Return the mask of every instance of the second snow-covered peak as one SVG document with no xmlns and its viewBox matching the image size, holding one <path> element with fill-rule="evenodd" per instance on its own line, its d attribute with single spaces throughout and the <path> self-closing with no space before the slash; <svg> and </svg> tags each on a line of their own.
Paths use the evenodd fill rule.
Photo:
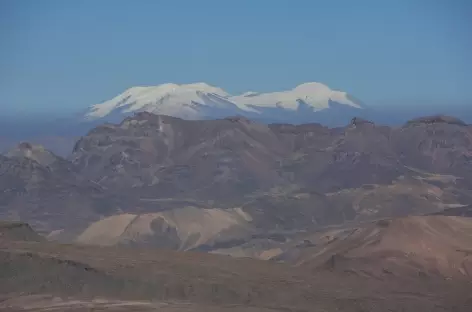
<svg viewBox="0 0 472 312">
<path fill-rule="evenodd" d="M 330 89 L 329 87 L 321 83 L 313 82 L 302 84 L 291 90 L 279 92 L 252 94 L 250 95 L 244 94 L 240 96 L 229 97 L 230 100 L 239 104 L 256 108 L 261 107 L 267 108 L 272 107 L 276 107 L 291 110 L 297 110 L 301 102 L 311 107 L 316 111 L 329 108 L 330 101 L 358 108 L 362 108 L 360 105 L 349 99 L 347 93 Z"/>
</svg>

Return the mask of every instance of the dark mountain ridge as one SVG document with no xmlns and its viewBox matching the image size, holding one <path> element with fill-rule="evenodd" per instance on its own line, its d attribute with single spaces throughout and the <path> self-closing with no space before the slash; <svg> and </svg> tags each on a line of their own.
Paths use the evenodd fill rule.
<svg viewBox="0 0 472 312">
<path fill-rule="evenodd" d="M 330 128 L 319 124 L 261 124 L 242 117 L 230 117 L 218 120 L 188 120 L 142 112 L 117 124 L 103 124 L 91 130 L 77 141 L 71 154 L 67 159 L 57 156 L 42 148 L 24 143 L 0 158 L 0 212 L 1 218 L 27 221 L 40 231 L 54 235 L 65 231 L 70 233 L 61 237 L 74 237 L 94 222 L 107 217 L 130 214 L 146 219 L 143 214 L 164 213 L 160 218 L 169 218 L 167 212 L 179 208 L 178 223 L 188 213 L 209 212 L 213 218 L 229 218 L 228 229 L 218 235 L 232 240 L 267 231 L 303 231 L 329 225 L 388 217 L 433 213 L 458 205 L 470 205 L 472 199 L 472 127 L 459 120 L 445 116 L 436 116 L 413 120 L 400 127 L 382 126 L 361 118 L 355 118 L 345 127 Z"/>
</svg>

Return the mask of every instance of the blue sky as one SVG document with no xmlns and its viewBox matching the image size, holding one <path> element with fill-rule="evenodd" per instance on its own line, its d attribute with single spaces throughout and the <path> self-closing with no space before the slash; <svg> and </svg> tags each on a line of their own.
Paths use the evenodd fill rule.
<svg viewBox="0 0 472 312">
<path fill-rule="evenodd" d="M 223 88 L 232 94 L 247 91 L 271 91 L 289 89 L 302 82 L 317 81 L 350 93 L 370 106 L 419 105 L 472 105 L 472 20 L 472 0 L 404 0 L 366 1 L 338 0 L 280 1 L 276 0 L 200 1 L 91 0 L 71 1 L 0 0 L 0 114 L 29 114 L 40 113 L 69 114 L 110 98 L 134 85 L 153 85 L 168 82 L 183 83 L 203 81 Z"/>
</svg>

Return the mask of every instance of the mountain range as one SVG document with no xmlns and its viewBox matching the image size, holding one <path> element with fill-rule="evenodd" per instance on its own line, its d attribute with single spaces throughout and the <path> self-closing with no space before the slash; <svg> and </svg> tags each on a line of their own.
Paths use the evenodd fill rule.
<svg viewBox="0 0 472 312">
<path fill-rule="evenodd" d="M 224 118 L 230 116 L 237 115 L 260 120 L 278 120 L 283 119 L 284 122 L 291 122 L 307 120 L 313 120 L 318 112 L 329 110 L 334 106 L 341 106 L 345 109 L 357 110 L 362 109 L 361 104 L 350 97 L 347 93 L 332 90 L 324 84 L 312 82 L 299 85 L 292 90 L 268 93 L 247 92 L 243 94 L 234 96 L 219 88 L 203 83 L 199 83 L 178 85 L 171 83 L 155 86 L 130 88 L 121 94 L 110 100 L 93 106 L 85 113 L 85 120 L 105 119 L 142 111 L 193 120 Z"/>
<path fill-rule="evenodd" d="M 0 224 L 0 308 L 25 307 L 47 310 L 86 311 L 92 307 L 113 311 L 127 310 L 202 311 L 275 311 L 285 310 L 312 311 L 314 307 L 328 311 L 468 311 L 471 305 L 472 261 L 472 125 L 453 117 L 440 115 L 417 118 L 393 127 L 356 117 L 342 127 L 329 127 L 316 123 L 301 124 L 263 123 L 241 116 L 199 120 L 191 120 L 139 111 L 117 123 L 102 123 L 77 140 L 69 153 L 60 156 L 37 144 L 22 142 L 0 156 Z"/>
<path fill-rule="evenodd" d="M 420 105 L 411 105 L 405 106 L 403 102 L 387 107 L 381 107 L 375 103 L 365 104 L 346 92 L 334 90 L 324 84 L 316 82 L 302 83 L 290 90 L 264 93 L 250 91 L 239 95 L 232 95 L 222 89 L 205 83 L 179 84 L 170 83 L 154 86 L 144 86 L 132 87 L 112 99 L 90 106 L 71 116 L 56 117 L 36 116 L 29 118 L 18 116 L 0 116 L 0 153 L 10 149 L 19 142 L 24 141 L 42 145 L 59 155 L 66 156 L 72 148 L 76 140 L 95 127 L 107 122 L 118 123 L 124 118 L 129 117 L 138 112 L 148 112 L 191 120 L 208 120 L 239 116 L 265 124 L 278 123 L 289 123 L 293 124 L 316 123 L 331 127 L 342 127 L 355 117 L 367 119 L 379 124 L 398 126 L 411 119 L 426 115 L 443 114 L 454 116 L 468 122 L 472 122 L 472 106 L 453 106 L 445 104 L 439 107 Z"/>
<path fill-rule="evenodd" d="M 0 157 L 0 186 L 4 190 L 0 195 L 0 218 L 27 221 L 36 229 L 52 238 L 64 241 L 74 240 L 104 244 L 138 244 L 166 246 L 172 249 L 220 249 L 224 246 L 235 246 L 266 237 L 287 237 L 296 232 L 319 229 L 328 226 L 393 217 L 428 214 L 469 205 L 472 201 L 472 127 L 461 120 L 445 116 L 434 116 L 411 120 L 400 127 L 382 126 L 357 117 L 344 127 L 331 128 L 316 124 L 291 125 L 258 123 L 243 117 L 231 117 L 215 120 L 188 120 L 145 112 L 139 112 L 117 124 L 104 124 L 93 129 L 75 143 L 72 153 L 65 158 L 56 155 L 40 146 L 23 143 Z"/>
</svg>

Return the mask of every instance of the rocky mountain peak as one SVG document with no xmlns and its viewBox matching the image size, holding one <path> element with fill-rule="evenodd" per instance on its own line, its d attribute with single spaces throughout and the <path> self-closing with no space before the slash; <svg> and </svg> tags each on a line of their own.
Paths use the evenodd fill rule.
<svg viewBox="0 0 472 312">
<path fill-rule="evenodd" d="M 355 126 L 363 125 L 365 124 L 369 124 L 373 125 L 374 123 L 371 121 L 358 117 L 355 117 L 351 120 L 350 125 Z"/>
<path fill-rule="evenodd" d="M 27 158 L 35 161 L 44 166 L 48 166 L 53 163 L 57 161 L 58 157 L 40 145 L 35 145 L 28 142 L 22 142 L 12 149 L 6 153 L 6 157 L 23 158 Z"/>
<path fill-rule="evenodd" d="M 432 115 L 434 116 L 429 116 L 417 118 L 411 120 L 406 123 L 406 125 L 411 125 L 430 124 L 450 124 L 463 126 L 467 126 L 467 124 L 463 121 L 457 118 L 449 116 L 443 115 Z"/>
</svg>

